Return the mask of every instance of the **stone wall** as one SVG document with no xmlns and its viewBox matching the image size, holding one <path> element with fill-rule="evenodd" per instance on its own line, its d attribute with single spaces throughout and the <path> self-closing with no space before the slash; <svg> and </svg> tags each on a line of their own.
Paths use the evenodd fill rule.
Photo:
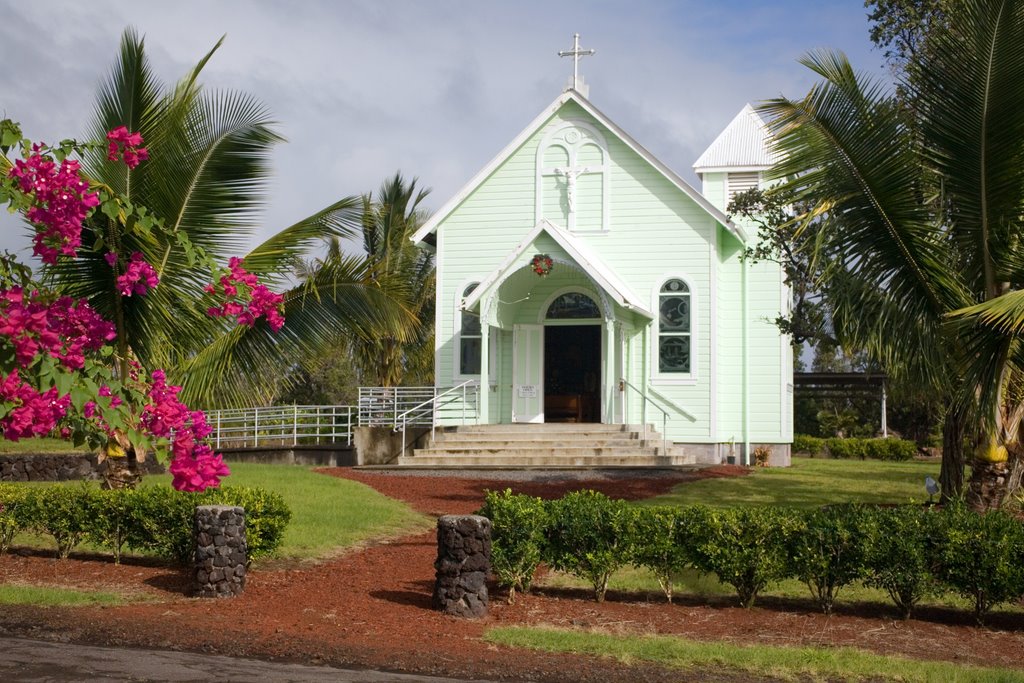
<svg viewBox="0 0 1024 683">
<path fill-rule="evenodd" d="M 484 617 L 488 610 L 488 594 L 486 582 L 490 567 L 491 539 L 491 521 L 485 517 L 476 515 L 457 516 L 447 515 L 439 518 L 437 524 L 437 536 L 438 554 L 435 564 L 436 578 L 433 600 L 433 607 L 451 615 L 466 617 Z"/>
<path fill-rule="evenodd" d="M 49 481 L 90 480 L 101 479 L 107 467 L 106 461 L 98 464 L 96 454 L 80 452 L 60 454 L 24 454 L 0 455 L 0 481 Z M 166 469 L 151 457 L 139 464 L 144 473 L 162 473 Z"/>
<path fill-rule="evenodd" d="M 231 597 L 244 591 L 246 581 L 247 549 L 244 508 L 235 506 L 219 505 L 197 506 L 195 516 L 196 549 L 194 567 L 193 595 L 200 597 Z"/>
</svg>

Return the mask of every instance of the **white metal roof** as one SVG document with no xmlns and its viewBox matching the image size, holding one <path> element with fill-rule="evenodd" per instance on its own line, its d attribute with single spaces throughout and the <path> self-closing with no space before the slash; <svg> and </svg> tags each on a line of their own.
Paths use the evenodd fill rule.
<svg viewBox="0 0 1024 683">
<path fill-rule="evenodd" d="M 769 133 L 763 120 L 750 104 L 747 104 L 694 163 L 695 172 L 702 173 L 713 171 L 753 171 L 764 170 L 772 166 L 775 160 L 769 148 Z"/>
<path fill-rule="evenodd" d="M 574 101 L 621 140 L 625 144 L 649 163 L 674 185 L 693 200 L 706 212 L 743 242 L 747 242 L 747 235 L 743 227 L 734 223 L 720 210 L 713 205 L 698 191 L 658 159 L 600 111 L 580 93 L 570 88 L 561 94 L 454 196 L 439 209 L 410 239 L 415 243 L 419 243 L 436 230 L 439 224 L 446 218 L 481 184 L 567 102 Z"/>
<path fill-rule="evenodd" d="M 463 309 L 472 310 L 477 306 L 484 295 L 503 282 L 507 276 L 523 266 L 517 262 L 539 235 L 545 232 L 552 237 L 598 286 L 600 286 L 618 305 L 651 319 L 655 318 L 641 300 L 617 277 L 612 269 L 607 266 L 580 240 L 570 233 L 545 219 L 541 219 L 508 256 L 499 267 L 488 275 L 463 302 Z"/>
</svg>

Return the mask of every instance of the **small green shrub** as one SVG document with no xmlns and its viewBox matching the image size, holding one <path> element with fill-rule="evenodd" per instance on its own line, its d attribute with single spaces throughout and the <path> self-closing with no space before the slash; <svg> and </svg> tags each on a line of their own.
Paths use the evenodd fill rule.
<svg viewBox="0 0 1024 683">
<path fill-rule="evenodd" d="M 888 444 L 889 439 L 864 439 L 862 446 L 864 451 L 865 457 L 880 460 L 888 460 L 890 450 Z"/>
<path fill-rule="evenodd" d="M 799 453 L 806 454 L 812 457 L 818 457 L 825 454 L 825 439 L 807 435 L 801 435 L 799 434 L 794 436 L 792 447 L 793 453 Z"/>
<path fill-rule="evenodd" d="M 831 614 L 837 593 L 843 587 L 862 577 L 864 573 L 863 508 L 851 505 L 833 505 L 807 514 L 801 528 L 793 537 L 793 544 L 790 552 L 793 574 L 807 585 L 812 595 L 825 614 Z"/>
<path fill-rule="evenodd" d="M 962 505 L 954 505 L 940 512 L 936 537 L 935 556 L 939 578 L 973 603 L 975 616 L 980 622 L 990 609 L 998 604 L 1018 600 L 1024 593 L 1024 528 L 1020 522 L 1004 511 L 994 511 L 983 515 L 972 512 Z"/>
<path fill-rule="evenodd" d="M 246 539 L 250 561 L 259 560 L 273 555 L 282 544 L 287 526 L 291 519 L 291 512 L 281 494 L 257 487 L 242 487 L 229 486 L 209 490 L 202 495 L 205 501 L 197 504 L 218 504 L 240 506 L 245 509 Z"/>
<path fill-rule="evenodd" d="M 613 500 L 595 491 L 586 490 L 574 492 L 548 504 L 549 521 L 546 548 L 547 561 L 554 568 L 590 581 L 597 601 L 603 602 L 610 575 L 630 560 L 632 553 L 633 524 L 636 514 L 621 500 Z"/>
<path fill-rule="evenodd" d="M 669 603 L 673 600 L 673 577 L 691 564 L 695 539 L 696 521 L 702 518 L 695 506 L 684 508 L 668 506 L 650 506 L 637 509 L 633 530 L 634 535 L 632 563 L 647 568 L 654 574 L 663 590 Z"/>
<path fill-rule="evenodd" d="M 95 490 L 85 484 L 68 486 L 58 485 L 30 489 L 23 503 L 29 527 L 41 533 L 50 535 L 55 540 L 58 559 L 66 559 L 72 550 L 82 541 L 89 531 L 95 514 L 96 501 Z"/>
<path fill-rule="evenodd" d="M 547 510 L 543 501 L 539 498 L 513 493 L 510 488 L 502 492 L 486 491 L 485 504 L 479 513 L 492 521 L 492 550 L 491 554 L 492 570 L 500 585 L 508 588 L 508 603 L 514 603 L 516 591 L 528 592 L 541 557 L 544 544 Z"/>
<path fill-rule="evenodd" d="M 26 487 L 13 484 L 0 484 L 0 555 L 6 553 L 15 535 L 25 527 L 26 514 L 23 508 L 28 492 Z"/>
<path fill-rule="evenodd" d="M 887 442 L 888 450 L 885 460 L 896 461 L 907 461 L 912 460 L 918 453 L 917 445 L 914 441 L 901 439 L 883 439 Z"/>
<path fill-rule="evenodd" d="M 839 459 L 858 458 L 863 459 L 867 457 L 867 450 L 864 439 L 856 438 L 830 438 L 825 441 L 827 451 L 830 457 Z"/>
<path fill-rule="evenodd" d="M 93 490 L 92 495 L 95 499 L 92 508 L 92 517 L 87 534 L 93 542 L 110 550 L 114 556 L 115 564 L 119 564 L 123 548 L 135 527 L 139 522 L 135 502 L 137 491 L 133 489 L 124 488 L 120 489 L 105 489 Z"/>
<path fill-rule="evenodd" d="M 702 571 L 715 573 L 720 581 L 734 587 L 743 607 L 751 607 L 759 593 L 769 585 L 789 576 L 789 551 L 794 535 L 800 531 L 802 519 L 798 513 L 788 509 L 771 507 L 717 509 L 707 511 L 703 527 L 698 533 L 699 540 L 695 549 L 695 566 Z"/>
<path fill-rule="evenodd" d="M 905 620 L 909 618 L 915 605 L 925 596 L 935 591 L 936 582 L 931 567 L 932 545 L 936 534 L 935 512 L 921 506 L 901 506 L 896 508 L 864 509 L 861 530 L 864 546 L 865 584 L 887 592 Z"/>
</svg>

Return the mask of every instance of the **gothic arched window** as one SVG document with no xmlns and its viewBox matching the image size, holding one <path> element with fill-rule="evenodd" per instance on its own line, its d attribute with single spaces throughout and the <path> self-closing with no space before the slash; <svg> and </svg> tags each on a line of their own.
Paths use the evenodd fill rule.
<svg viewBox="0 0 1024 683">
<path fill-rule="evenodd" d="M 692 300 L 689 286 L 682 279 L 674 278 L 665 282 L 660 290 L 658 298 L 659 325 L 658 330 L 658 372 L 662 374 L 689 374 L 691 370 L 692 343 L 691 334 Z"/>
<path fill-rule="evenodd" d="M 608 231 L 609 180 L 608 152 L 604 137 L 598 129 L 583 121 L 568 121 L 548 132 L 541 141 L 537 153 L 536 221 L 545 218 L 572 231 Z"/>
</svg>

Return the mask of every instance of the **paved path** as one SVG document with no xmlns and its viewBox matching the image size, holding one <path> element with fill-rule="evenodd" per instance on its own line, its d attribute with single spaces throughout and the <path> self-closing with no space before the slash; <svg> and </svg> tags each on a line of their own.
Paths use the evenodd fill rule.
<svg viewBox="0 0 1024 683">
<path fill-rule="evenodd" d="M 12 638 L 0 638 L 0 681 L 9 682 L 141 682 L 196 683 L 214 680 L 220 683 L 328 683 L 460 683 L 452 679 L 370 671 L 357 671 L 326 667 L 276 663 L 222 656 L 169 651 L 110 648 Z"/>
</svg>

